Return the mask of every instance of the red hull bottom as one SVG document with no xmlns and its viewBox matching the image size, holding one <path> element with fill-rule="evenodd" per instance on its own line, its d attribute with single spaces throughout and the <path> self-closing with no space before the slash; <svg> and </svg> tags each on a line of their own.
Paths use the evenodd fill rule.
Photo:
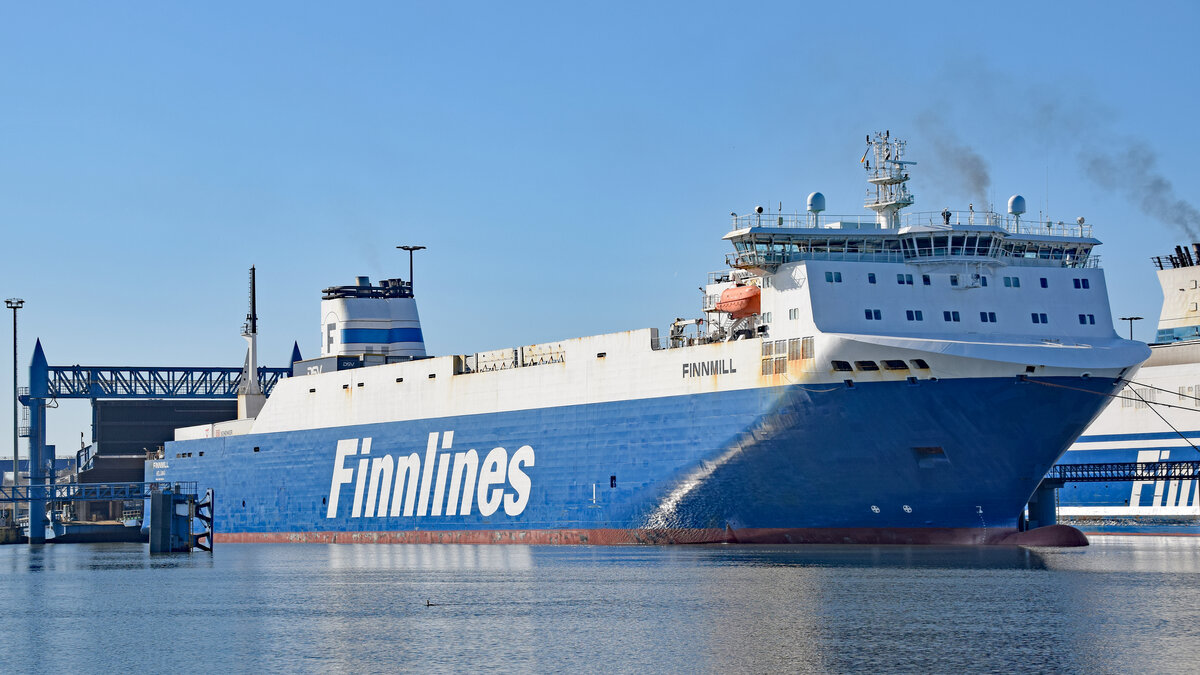
<svg viewBox="0 0 1200 675">
<path fill-rule="evenodd" d="M 835 544 L 1084 546 L 1088 545 L 1087 538 L 1077 529 L 1063 525 L 1054 525 L 1021 532 L 1011 529 L 946 528 L 878 529 L 870 528 L 692 529 L 655 530 L 631 529 L 485 530 L 352 532 L 215 533 L 216 543 L 320 543 L 473 544 L 582 545 L 657 545 L 680 544 Z"/>
</svg>

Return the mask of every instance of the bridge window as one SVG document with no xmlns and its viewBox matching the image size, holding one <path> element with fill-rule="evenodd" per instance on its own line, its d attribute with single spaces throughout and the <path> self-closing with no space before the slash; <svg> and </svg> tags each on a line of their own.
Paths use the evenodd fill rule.
<svg viewBox="0 0 1200 675">
<path fill-rule="evenodd" d="M 860 371 L 878 371 L 879 369 L 878 365 L 874 361 L 866 360 L 856 361 L 855 364 L 856 368 Z"/>
</svg>

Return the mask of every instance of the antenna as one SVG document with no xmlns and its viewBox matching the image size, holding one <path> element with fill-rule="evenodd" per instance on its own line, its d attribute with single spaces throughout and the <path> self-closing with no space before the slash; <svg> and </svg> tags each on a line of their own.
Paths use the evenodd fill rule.
<svg viewBox="0 0 1200 675">
<path fill-rule="evenodd" d="M 256 268 L 252 266 L 249 273 L 249 312 L 247 316 L 247 323 L 244 329 L 244 334 L 249 335 L 257 335 L 256 292 Z"/>
<path fill-rule="evenodd" d="M 899 210 L 914 204 L 914 198 L 906 184 L 910 177 L 906 168 L 916 163 L 902 160 L 906 147 L 906 142 L 900 139 L 890 140 L 890 130 L 867 136 L 868 149 L 864 156 L 873 153 L 875 158 L 874 166 L 864 160 L 869 188 L 864 206 L 876 212 L 879 225 L 884 228 L 896 228 L 900 225 Z"/>
<path fill-rule="evenodd" d="M 249 309 L 243 329 L 242 336 L 247 340 L 248 348 L 242 383 L 239 389 L 239 394 L 262 395 L 258 377 L 257 350 L 257 322 L 256 299 L 256 268 L 252 266 L 249 272 Z"/>
</svg>

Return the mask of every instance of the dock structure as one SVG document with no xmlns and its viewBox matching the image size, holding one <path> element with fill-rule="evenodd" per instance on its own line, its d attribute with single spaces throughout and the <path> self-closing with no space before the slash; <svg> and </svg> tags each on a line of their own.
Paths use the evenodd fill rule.
<svg viewBox="0 0 1200 675">
<path fill-rule="evenodd" d="M 99 485 L 118 490 L 117 485 L 136 485 L 140 483 L 83 483 L 54 485 L 49 466 L 53 461 L 53 447 L 46 444 L 46 408 L 51 402 L 66 399 L 237 399 L 247 376 L 245 367 L 141 367 L 119 366 L 50 366 L 38 339 L 29 369 L 29 386 L 20 393 L 19 400 L 26 410 L 27 424 L 19 429 L 19 435 L 29 439 L 30 472 L 28 485 L 13 486 L 0 501 L 28 503 L 30 518 L 28 534 L 30 544 L 44 543 L 46 527 L 53 525 L 47 507 L 50 502 L 122 500 L 125 496 L 68 499 L 69 494 L 96 494 L 93 488 Z M 256 389 L 267 395 L 281 379 L 290 376 L 292 368 L 257 367 Z"/>
<path fill-rule="evenodd" d="M 49 485 L 17 485 L 0 487 L 0 504 L 41 503 L 53 508 L 64 504 L 97 501 L 148 501 L 150 505 L 150 519 L 148 525 L 151 553 L 185 552 L 197 547 L 211 551 L 211 532 L 213 496 L 210 490 L 199 503 L 196 482 L 120 482 L 115 483 L 76 483 Z M 199 532 L 194 531 L 192 525 L 195 519 L 201 520 L 206 529 Z M 31 535 L 28 539 L 31 544 L 44 543 L 44 529 L 40 542 Z"/>
</svg>

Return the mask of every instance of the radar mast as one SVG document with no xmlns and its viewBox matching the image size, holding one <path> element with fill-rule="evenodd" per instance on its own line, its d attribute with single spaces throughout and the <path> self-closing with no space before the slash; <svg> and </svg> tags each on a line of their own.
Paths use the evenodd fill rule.
<svg viewBox="0 0 1200 675">
<path fill-rule="evenodd" d="M 917 163 L 900 160 L 906 148 L 906 142 L 901 140 L 890 140 L 890 131 L 876 133 L 867 136 L 867 149 L 863 160 L 866 164 L 867 179 L 872 188 L 868 188 L 867 197 L 864 205 L 877 213 L 877 221 L 882 228 L 899 228 L 899 210 L 913 204 L 915 199 L 908 189 L 906 183 L 910 179 L 906 167 Z M 866 158 L 873 155 L 874 165 Z"/>
</svg>

